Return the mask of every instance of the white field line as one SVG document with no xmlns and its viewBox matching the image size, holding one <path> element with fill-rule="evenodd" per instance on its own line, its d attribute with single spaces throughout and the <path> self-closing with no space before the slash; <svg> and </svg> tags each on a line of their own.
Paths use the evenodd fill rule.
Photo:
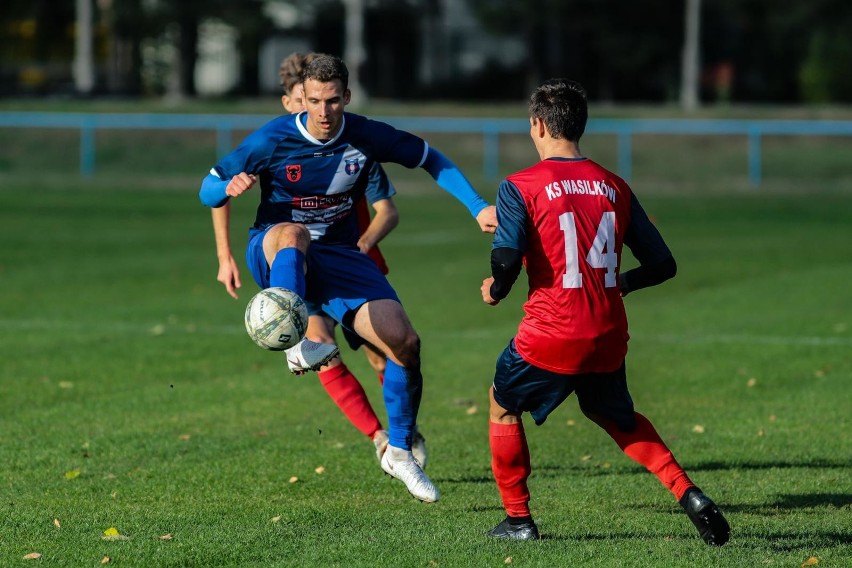
<svg viewBox="0 0 852 568">
<path fill-rule="evenodd" d="M 196 335 L 200 334 L 229 336 L 246 334 L 240 321 L 230 325 L 210 325 L 187 322 L 100 322 L 96 323 L 49 320 L 0 319 L 0 331 L 50 330 L 73 331 L 89 333 L 105 333 L 136 335 Z M 674 344 L 751 344 L 826 347 L 852 347 L 852 337 L 842 336 L 777 336 L 742 334 L 712 334 L 704 335 L 644 334 L 635 336 L 632 340 Z M 447 330 L 440 333 L 444 337 L 453 337 L 465 339 L 511 338 L 517 329 L 513 326 L 509 327 L 474 328 L 459 330 Z M 438 334 L 439 332 L 424 332 L 426 336 Z"/>
</svg>

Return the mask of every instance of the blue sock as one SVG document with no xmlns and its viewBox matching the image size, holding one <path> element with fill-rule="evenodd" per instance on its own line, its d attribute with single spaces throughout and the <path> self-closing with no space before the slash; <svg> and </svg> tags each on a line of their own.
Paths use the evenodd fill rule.
<svg viewBox="0 0 852 568">
<path fill-rule="evenodd" d="M 270 286 L 286 288 L 298 294 L 301 298 L 305 298 L 305 290 L 306 286 L 305 281 L 304 266 L 305 256 L 298 248 L 283 248 L 277 252 L 270 269 Z"/>
<path fill-rule="evenodd" d="M 388 359 L 384 378 L 383 395 L 388 415 L 389 433 L 389 445 L 411 451 L 411 440 L 417 419 L 422 393 L 422 377 L 419 366 L 415 369 L 402 367 Z"/>
</svg>

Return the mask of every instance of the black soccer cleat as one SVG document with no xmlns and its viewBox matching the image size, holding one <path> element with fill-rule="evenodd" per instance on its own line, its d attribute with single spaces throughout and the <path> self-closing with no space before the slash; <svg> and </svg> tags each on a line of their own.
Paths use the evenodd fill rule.
<svg viewBox="0 0 852 568">
<path fill-rule="evenodd" d="M 495 527 L 486 533 L 486 535 L 495 538 L 515 540 L 538 540 L 540 537 L 536 524 L 531 520 L 519 523 L 511 524 L 509 516 Z"/>
<path fill-rule="evenodd" d="M 690 488 L 683 496 L 679 502 L 707 545 L 723 546 L 730 538 L 730 526 L 714 502 L 697 488 Z"/>
</svg>

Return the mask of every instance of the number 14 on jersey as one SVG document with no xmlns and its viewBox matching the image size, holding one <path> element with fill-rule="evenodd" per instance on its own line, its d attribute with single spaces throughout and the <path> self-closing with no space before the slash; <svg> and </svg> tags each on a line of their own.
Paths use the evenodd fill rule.
<svg viewBox="0 0 852 568">
<path fill-rule="evenodd" d="M 586 260 L 591 267 L 605 270 L 605 288 L 616 287 L 616 271 L 618 267 L 618 256 L 615 250 L 615 212 L 608 211 L 603 213 L 597 229 L 595 238 L 586 256 Z M 566 270 L 562 277 L 562 288 L 583 288 L 583 276 L 580 272 L 579 259 L 579 249 L 575 219 L 573 212 L 566 212 L 559 216 L 559 224 L 564 236 L 566 264 Z"/>
</svg>

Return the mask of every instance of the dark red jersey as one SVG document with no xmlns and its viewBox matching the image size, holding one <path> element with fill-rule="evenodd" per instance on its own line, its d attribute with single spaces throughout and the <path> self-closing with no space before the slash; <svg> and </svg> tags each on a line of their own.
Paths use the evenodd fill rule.
<svg viewBox="0 0 852 568">
<path fill-rule="evenodd" d="M 359 230 L 359 235 L 363 234 L 370 224 L 371 218 L 366 200 L 367 199 L 361 198 L 355 203 L 355 211 L 357 218 Z M 389 274 L 389 268 L 383 255 L 376 244 L 367 253 L 385 275 Z"/>
<path fill-rule="evenodd" d="M 501 186 L 498 196 L 499 227 L 493 247 L 511 247 L 522 251 L 529 282 L 529 295 L 515 341 L 518 353 L 531 364 L 550 371 L 567 374 L 614 371 L 622 365 L 627 351 L 628 334 L 626 314 L 617 284 L 625 233 L 630 225 L 632 192 L 625 181 L 589 159 L 553 159 L 546 160 L 508 177 Z"/>
</svg>

